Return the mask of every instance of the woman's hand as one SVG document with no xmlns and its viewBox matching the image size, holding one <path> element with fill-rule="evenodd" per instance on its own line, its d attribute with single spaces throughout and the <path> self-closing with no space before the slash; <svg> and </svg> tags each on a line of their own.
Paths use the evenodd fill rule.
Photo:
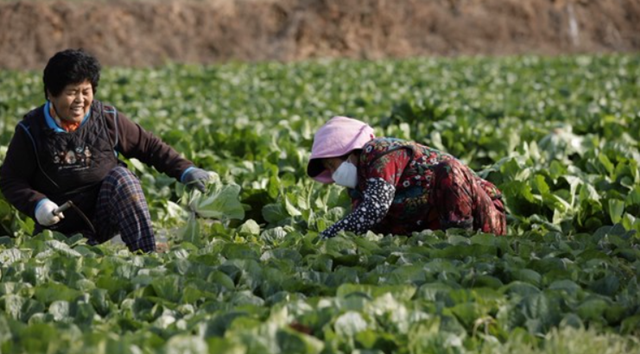
<svg viewBox="0 0 640 354">
<path fill-rule="evenodd" d="M 55 214 L 54 211 L 58 209 L 58 205 L 48 199 L 44 199 L 37 207 L 35 213 L 36 219 L 39 224 L 43 226 L 50 226 L 55 224 L 65 217 L 62 212 Z"/>
<path fill-rule="evenodd" d="M 191 167 L 185 171 L 181 179 L 181 182 L 188 186 L 192 186 L 199 190 L 200 192 L 204 193 L 206 189 L 206 182 L 213 180 L 217 174 L 211 171 L 207 171 L 196 167 Z"/>
</svg>

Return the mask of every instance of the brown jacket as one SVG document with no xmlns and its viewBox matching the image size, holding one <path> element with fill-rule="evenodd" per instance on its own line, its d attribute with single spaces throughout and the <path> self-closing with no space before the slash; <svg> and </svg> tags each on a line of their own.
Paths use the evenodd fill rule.
<svg viewBox="0 0 640 354">
<path fill-rule="evenodd" d="M 35 219 L 35 207 L 44 198 L 48 198 L 59 204 L 65 199 L 80 198 L 76 203 L 93 207 L 100 183 L 109 170 L 118 164 L 116 153 L 129 158 L 135 158 L 178 180 L 186 169 L 193 166 L 192 162 L 182 157 L 171 147 L 111 107 L 94 100 L 89 117 L 75 132 L 56 132 L 47 121 L 44 105 L 29 112 L 18 125 L 10 143 L 4 162 L 0 170 L 0 189 L 6 199 L 20 211 Z M 74 143 L 75 149 L 70 149 L 73 166 L 62 166 L 57 155 L 51 153 L 51 147 L 62 146 L 60 142 L 61 134 L 76 134 Z M 105 154 L 105 146 L 109 153 L 113 150 L 113 155 Z M 77 147 L 80 143 L 84 146 L 80 152 Z M 70 174 L 69 168 L 75 168 Z"/>
</svg>

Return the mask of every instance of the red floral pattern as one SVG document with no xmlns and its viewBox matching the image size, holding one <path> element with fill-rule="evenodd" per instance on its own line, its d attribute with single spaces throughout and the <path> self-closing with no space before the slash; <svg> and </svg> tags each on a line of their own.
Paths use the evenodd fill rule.
<svg viewBox="0 0 640 354">
<path fill-rule="evenodd" d="M 492 184 L 476 175 L 473 171 L 450 155 L 429 147 L 405 140 L 389 138 L 377 138 L 364 145 L 358 164 L 359 182 L 357 189 L 350 191 L 354 209 L 363 201 L 362 193 L 367 189 L 367 182 L 381 179 L 395 187 L 395 194 L 391 205 L 385 217 L 373 227 L 373 231 L 381 233 L 405 234 L 426 229 L 443 229 L 451 227 L 471 228 L 502 235 L 506 232 L 506 219 L 500 191 Z"/>
</svg>

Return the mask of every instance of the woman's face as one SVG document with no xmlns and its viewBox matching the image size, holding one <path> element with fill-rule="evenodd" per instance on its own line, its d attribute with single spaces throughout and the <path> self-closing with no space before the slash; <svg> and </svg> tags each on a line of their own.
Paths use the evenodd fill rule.
<svg viewBox="0 0 640 354">
<path fill-rule="evenodd" d="M 355 164 L 355 156 L 354 154 L 350 154 L 347 159 L 340 157 L 325 158 L 321 160 L 323 165 L 326 169 L 330 171 L 332 175 L 344 161 L 349 160 L 353 163 Z"/>
<path fill-rule="evenodd" d="M 67 85 L 58 96 L 55 97 L 48 93 L 48 98 L 53 105 L 55 114 L 58 118 L 74 122 L 81 122 L 89 111 L 93 100 L 93 88 L 89 80 L 86 80 L 80 83 Z"/>
</svg>

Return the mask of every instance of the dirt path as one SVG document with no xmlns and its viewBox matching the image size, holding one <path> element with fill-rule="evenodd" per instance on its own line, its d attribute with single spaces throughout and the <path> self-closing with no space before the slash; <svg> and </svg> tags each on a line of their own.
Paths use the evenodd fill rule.
<svg viewBox="0 0 640 354">
<path fill-rule="evenodd" d="M 168 61 L 207 63 L 234 60 L 296 60 L 325 57 L 375 58 L 435 55 L 489 55 L 623 52 L 640 51 L 640 0 L 339 0 L 142 0 L 138 1 L 38 1 L 0 2 L 0 68 L 41 69 L 52 54 L 59 50 L 70 47 L 82 47 L 94 52 L 105 65 L 134 66 L 158 65 Z"/>
</svg>

